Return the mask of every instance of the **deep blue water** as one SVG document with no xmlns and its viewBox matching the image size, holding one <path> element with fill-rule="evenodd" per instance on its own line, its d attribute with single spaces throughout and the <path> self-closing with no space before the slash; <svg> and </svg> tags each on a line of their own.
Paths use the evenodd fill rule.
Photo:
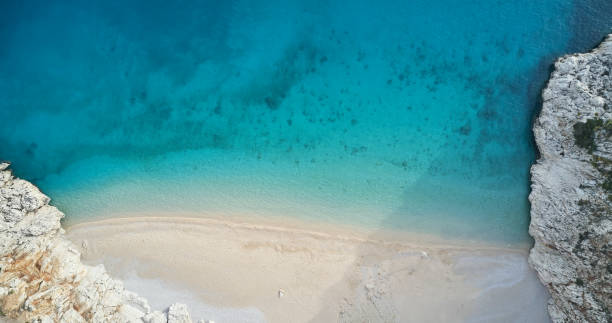
<svg viewBox="0 0 612 323">
<path fill-rule="evenodd" d="M 0 158 L 12 161 L 16 175 L 35 181 L 71 219 L 147 210 L 272 216 L 279 215 L 440 234 L 454 237 L 514 242 L 527 242 L 529 168 L 536 155 L 530 132 L 531 120 L 538 107 L 538 97 L 554 58 L 564 53 L 587 50 L 597 44 L 612 26 L 612 2 L 559 0 L 471 1 L 435 0 L 397 1 L 1 1 L 0 11 Z"/>
</svg>

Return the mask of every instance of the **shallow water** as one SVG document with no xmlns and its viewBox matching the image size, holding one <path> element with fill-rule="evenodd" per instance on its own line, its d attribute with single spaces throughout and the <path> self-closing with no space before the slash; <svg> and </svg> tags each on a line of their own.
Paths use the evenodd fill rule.
<svg viewBox="0 0 612 323">
<path fill-rule="evenodd" d="M 17 175 L 35 181 L 71 219 L 123 212 L 154 210 L 239 214 L 284 215 L 378 227 L 431 232 L 454 237 L 512 242 L 528 242 L 528 170 L 535 157 L 529 126 L 553 58 L 566 52 L 583 51 L 595 45 L 611 29 L 612 5 L 606 1 L 483 1 L 420 0 L 414 1 L 350 1 L 207 1 L 89 1 L 3 1 L 0 8 L 0 157 L 12 161 Z"/>
</svg>

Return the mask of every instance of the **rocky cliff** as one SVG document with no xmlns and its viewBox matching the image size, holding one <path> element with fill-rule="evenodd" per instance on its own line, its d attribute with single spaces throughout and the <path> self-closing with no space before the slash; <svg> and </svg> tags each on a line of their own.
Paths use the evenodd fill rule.
<svg viewBox="0 0 612 323">
<path fill-rule="evenodd" d="M 542 110 L 534 125 L 535 138 L 541 156 L 531 170 L 532 181 L 530 233 L 536 241 L 529 258 L 540 279 L 550 291 L 549 312 L 554 322 L 612 322 L 611 310 L 612 302 L 612 108 L 612 34 L 600 46 L 589 53 L 564 56 L 557 61 L 549 82 L 542 95 L 543 103 Z"/>
<path fill-rule="evenodd" d="M 7 163 L 0 163 L 0 321 L 11 319 L 30 322 L 173 322 L 177 323 L 192 322 L 185 305 L 175 304 L 165 311 L 152 311 L 146 300 L 131 292 L 125 290 L 121 282 L 110 277 L 102 265 L 94 267 L 83 265 L 76 247 L 64 237 L 64 233 L 59 221 L 64 215 L 56 208 L 48 204 L 50 199 L 29 182 L 13 177 Z"/>
</svg>

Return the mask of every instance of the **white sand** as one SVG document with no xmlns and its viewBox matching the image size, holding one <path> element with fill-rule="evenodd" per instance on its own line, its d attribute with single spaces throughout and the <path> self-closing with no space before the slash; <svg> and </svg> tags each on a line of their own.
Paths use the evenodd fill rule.
<svg viewBox="0 0 612 323">
<path fill-rule="evenodd" d="M 548 320 L 546 309 L 547 294 L 526 264 L 527 250 L 484 246 L 409 234 L 371 233 L 329 225 L 321 226 L 284 219 L 253 223 L 243 219 L 195 218 L 168 216 L 144 217 L 133 216 L 72 225 L 68 229 L 68 237 L 83 249 L 83 259 L 89 263 L 104 263 L 112 274 L 124 279 L 127 287 L 150 299 L 153 305 L 159 308 L 179 300 L 189 305 L 195 318 L 213 319 L 217 322 L 312 322 L 345 322 L 544 322 Z"/>
</svg>

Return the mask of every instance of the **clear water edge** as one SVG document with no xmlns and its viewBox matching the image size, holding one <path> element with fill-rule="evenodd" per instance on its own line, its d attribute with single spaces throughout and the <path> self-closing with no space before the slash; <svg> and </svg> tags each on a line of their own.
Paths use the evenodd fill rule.
<svg viewBox="0 0 612 323">
<path fill-rule="evenodd" d="M 35 5 L 4 3 L 11 15 L 0 28 L 0 41 L 6 45 L 0 52 L 0 157 L 13 161 L 16 174 L 33 181 L 71 218 L 90 218 L 134 211 L 158 210 L 162 211 L 275 215 L 439 234 L 446 237 L 515 243 L 528 242 L 528 169 L 535 157 L 529 128 L 535 99 L 529 92 L 530 83 L 542 76 L 541 62 L 576 47 L 572 22 L 582 14 L 580 2 L 551 0 L 486 3 L 441 1 L 354 3 L 271 2 L 185 3 L 179 5 L 162 2 L 96 3 L 42 2 Z"/>
</svg>

